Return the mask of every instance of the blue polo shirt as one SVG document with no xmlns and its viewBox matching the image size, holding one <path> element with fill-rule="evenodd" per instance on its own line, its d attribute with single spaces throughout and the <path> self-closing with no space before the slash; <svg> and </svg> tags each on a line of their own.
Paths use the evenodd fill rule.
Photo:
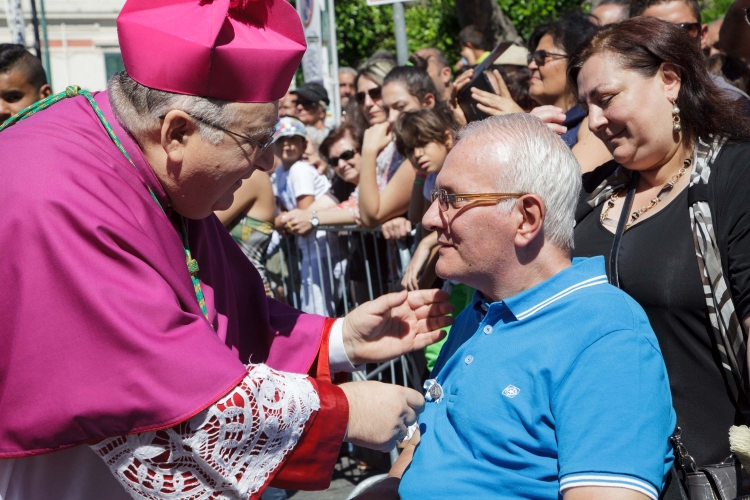
<svg viewBox="0 0 750 500">
<path fill-rule="evenodd" d="M 572 265 L 547 280 L 515 296 L 490 304 L 477 291 L 473 303 L 458 316 L 431 376 L 442 386 L 444 396 L 439 402 L 428 402 L 419 420 L 422 437 L 398 490 L 402 500 L 420 499 L 491 498 L 557 499 L 568 488 L 578 486 L 614 486 L 637 490 L 656 500 L 673 460 L 669 438 L 676 424 L 665 365 L 655 336 L 641 307 L 628 295 L 607 283 L 603 258 L 574 259 Z"/>
</svg>

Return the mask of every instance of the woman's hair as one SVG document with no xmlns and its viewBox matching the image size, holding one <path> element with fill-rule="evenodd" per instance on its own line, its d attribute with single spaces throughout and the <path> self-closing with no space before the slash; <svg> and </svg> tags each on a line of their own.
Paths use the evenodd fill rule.
<svg viewBox="0 0 750 500">
<path fill-rule="evenodd" d="M 407 156 L 407 152 L 432 142 L 444 143 L 446 139 L 446 131 L 455 137 L 458 128 L 449 109 L 447 113 L 443 110 L 438 108 L 425 108 L 420 110 L 401 113 L 393 127 L 397 149 L 402 156 Z"/>
<path fill-rule="evenodd" d="M 382 87 L 386 76 L 396 65 L 396 61 L 391 57 L 385 57 L 385 55 L 376 55 L 359 65 L 356 85 L 360 77 L 366 77 Z"/>
<path fill-rule="evenodd" d="M 698 139 L 707 139 L 710 134 L 718 134 L 733 140 L 750 139 L 750 120 L 744 115 L 743 104 L 728 96 L 716 86 L 709 76 L 699 45 L 679 26 L 651 17 L 637 17 L 606 27 L 597 33 L 572 56 L 568 68 L 568 81 L 576 96 L 578 96 L 577 78 L 583 65 L 594 55 L 606 52 L 613 54 L 621 67 L 637 72 L 646 77 L 654 77 L 664 63 L 671 63 L 680 70 L 681 85 L 676 103 L 679 108 L 684 141 L 690 146 Z"/>
<path fill-rule="evenodd" d="M 597 31 L 598 27 L 590 21 L 590 16 L 578 11 L 570 11 L 563 14 L 559 20 L 553 22 L 537 25 L 529 39 L 528 48 L 530 52 L 534 52 L 540 41 L 544 35 L 550 35 L 555 45 L 559 47 L 568 55 L 572 55 L 580 45 L 593 35 Z"/>
<path fill-rule="evenodd" d="M 407 89 L 408 93 L 416 97 L 420 102 L 424 102 L 425 97 L 430 94 L 437 98 L 438 93 L 433 80 L 425 70 L 414 66 L 397 66 L 390 71 L 384 79 L 382 85 L 383 87 L 391 83 L 401 83 Z"/>
<path fill-rule="evenodd" d="M 356 125 L 349 123 L 344 123 L 332 131 L 321 144 L 319 148 L 320 155 L 327 159 L 330 157 L 330 148 L 337 142 L 345 138 L 350 138 L 353 143 L 354 147 L 358 153 L 361 149 L 361 143 L 362 137 L 361 130 Z"/>
</svg>

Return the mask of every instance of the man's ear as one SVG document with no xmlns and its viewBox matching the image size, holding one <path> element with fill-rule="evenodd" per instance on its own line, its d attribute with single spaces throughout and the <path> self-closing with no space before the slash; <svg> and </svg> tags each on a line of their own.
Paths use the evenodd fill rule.
<svg viewBox="0 0 750 500">
<path fill-rule="evenodd" d="M 40 88 L 38 92 L 38 100 L 42 100 L 46 98 L 52 94 L 52 92 L 51 88 L 49 84 L 45 84 L 40 87 Z"/>
<path fill-rule="evenodd" d="M 538 195 L 532 194 L 521 196 L 516 205 L 521 214 L 520 223 L 517 230 L 515 241 L 515 245 L 519 247 L 523 247 L 527 246 L 536 240 L 542 230 L 543 224 L 546 214 L 546 208 L 541 198 Z"/>
<path fill-rule="evenodd" d="M 450 67 L 446 66 L 440 70 L 441 79 L 446 85 L 450 82 L 452 75 L 452 73 Z"/>
<path fill-rule="evenodd" d="M 180 110 L 172 110 L 165 115 L 162 126 L 160 139 L 162 147 L 167 154 L 170 162 L 175 163 L 182 163 L 184 157 L 186 141 L 196 137 L 198 133 L 197 122 L 185 112 Z"/>
</svg>

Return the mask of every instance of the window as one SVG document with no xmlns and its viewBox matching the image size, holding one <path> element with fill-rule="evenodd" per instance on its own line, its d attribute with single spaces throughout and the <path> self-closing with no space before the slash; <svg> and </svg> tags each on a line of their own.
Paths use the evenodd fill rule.
<svg viewBox="0 0 750 500">
<path fill-rule="evenodd" d="M 122 57 L 120 53 L 104 53 L 105 59 L 106 76 L 107 82 L 111 78 L 113 74 L 125 70 L 123 61 Z"/>
</svg>

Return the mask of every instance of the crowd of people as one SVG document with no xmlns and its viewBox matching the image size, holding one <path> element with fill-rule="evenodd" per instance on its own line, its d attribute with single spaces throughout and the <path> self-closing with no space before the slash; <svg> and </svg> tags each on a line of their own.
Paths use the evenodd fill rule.
<svg viewBox="0 0 750 500">
<path fill-rule="evenodd" d="M 138 498 L 190 497 L 212 488 L 248 498 L 285 498 L 284 488 L 325 488 L 342 441 L 385 451 L 403 440 L 401 455 L 386 479 L 357 498 L 697 499 L 698 487 L 717 487 L 701 469 L 714 463 L 723 467 L 734 498 L 747 494 L 727 431 L 750 422 L 750 387 L 747 342 L 750 320 L 750 0 L 736 0 L 724 18 L 703 25 L 698 0 L 602 0 L 590 12 L 570 11 L 535 27 L 525 46 L 513 44 L 498 54 L 480 30 L 468 25 L 457 34 L 461 59 L 453 64 L 436 48 L 420 48 L 401 66 L 387 51 L 378 51 L 357 67 L 338 70 L 341 116 L 330 117 L 331 97 L 319 81 L 288 88 L 290 69 L 301 56 L 297 35 L 285 33 L 279 61 L 267 63 L 269 84 L 227 90 L 194 58 L 191 77 L 172 78 L 132 61 L 145 57 L 127 38 L 141 36 L 129 19 L 144 0 L 129 0 L 119 24 L 127 71 L 113 76 L 107 91 L 93 96 L 74 88 L 54 97 L 39 61 L 19 45 L 0 44 L 0 155 L 13 172 L 0 206 L 8 216 L 0 230 L 0 245 L 9 250 L 0 270 L 18 283 L 19 294 L 6 297 L 7 352 L 0 357 L 0 500 L 52 497 L 77 483 L 75 496 L 119 498 L 120 488 Z M 426 393 L 369 382 L 333 384 L 333 372 L 349 372 L 411 352 L 417 360 Z M 78 364 L 37 356 L 38 371 L 60 376 L 49 415 L 21 401 L 48 384 L 13 363 L 44 344 Z M 253 3 L 231 2 L 220 14 L 246 33 L 233 39 L 237 53 L 224 71 L 236 74 L 258 26 L 237 21 L 255 15 Z M 396 243 L 412 249 L 408 265 L 398 266 L 390 255 Z M 109 466 L 117 481 L 92 485 L 83 471 L 99 474 Z M 73 354 L 63 333 L 88 346 L 83 357 Z M 278 6 L 262 23 L 295 15 Z M 45 180 L 37 192 L 26 191 L 35 174 Z M 56 479 L 44 486 L 33 480 L 50 470 Z M 231 468 L 216 457 L 232 448 Z M 149 291 L 148 305 L 133 299 L 140 291 Z M 80 163 L 93 173 L 84 180 L 75 168 Z M 73 121 L 74 139 L 58 131 Z M 186 379 L 184 357 L 196 360 Z M 344 316 L 344 303 L 363 304 Z M 219 164 L 247 165 L 217 172 Z M 378 237 L 354 237 L 364 230 Z"/>
</svg>

